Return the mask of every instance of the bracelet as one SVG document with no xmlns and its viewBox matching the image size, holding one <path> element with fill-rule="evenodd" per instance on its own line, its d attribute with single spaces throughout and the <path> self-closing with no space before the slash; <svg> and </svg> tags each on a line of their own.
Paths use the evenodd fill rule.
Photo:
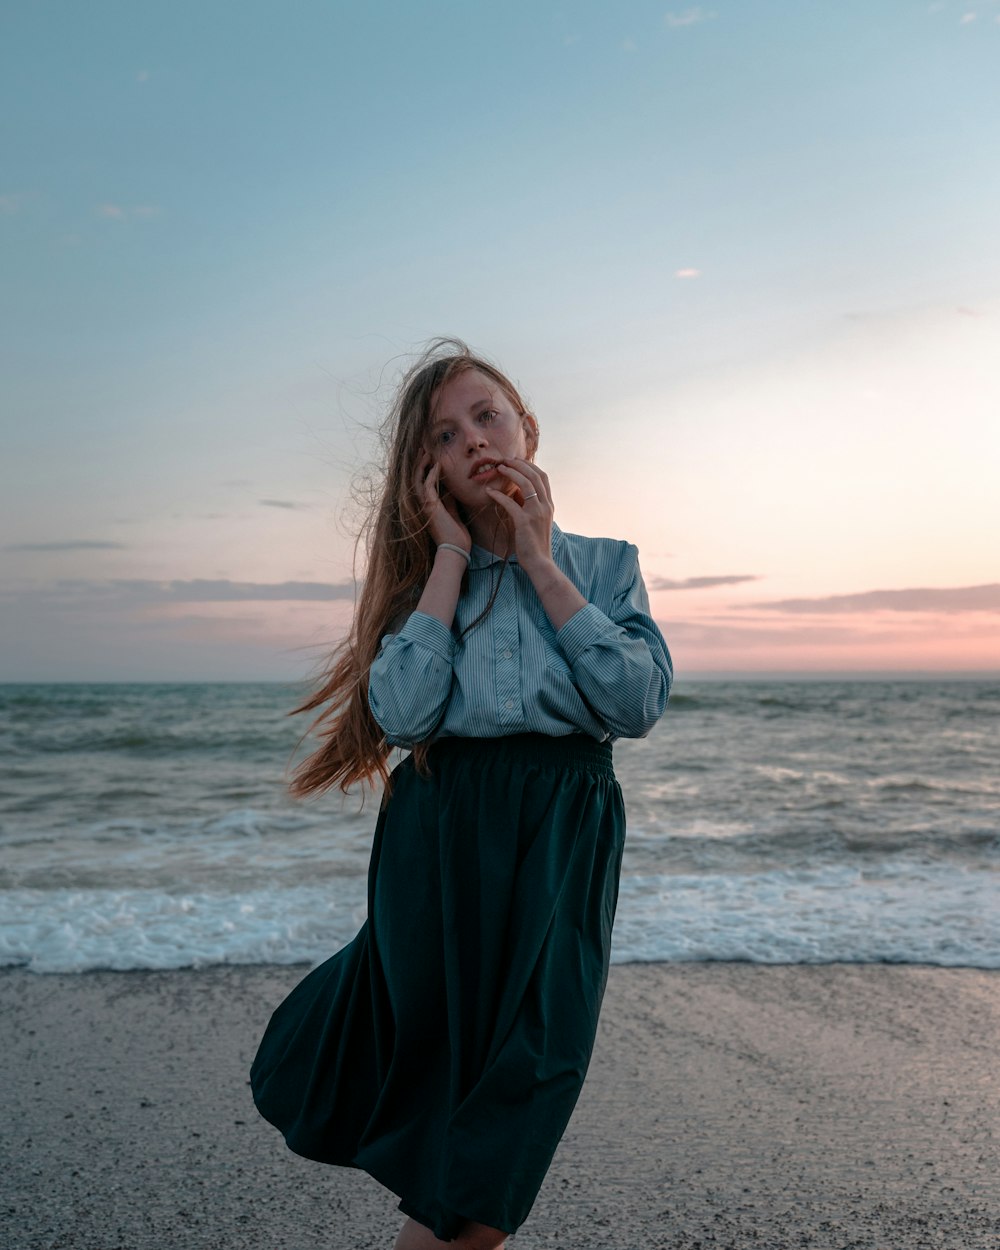
<svg viewBox="0 0 1000 1250">
<path fill-rule="evenodd" d="M 467 566 L 471 566 L 471 553 L 458 545 L 446 542 L 438 543 L 437 550 L 443 549 L 455 552 L 463 556 L 467 562 Z"/>
</svg>

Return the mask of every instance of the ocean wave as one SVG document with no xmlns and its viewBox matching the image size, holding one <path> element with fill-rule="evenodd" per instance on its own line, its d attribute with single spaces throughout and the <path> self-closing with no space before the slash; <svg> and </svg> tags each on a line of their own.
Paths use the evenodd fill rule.
<svg viewBox="0 0 1000 1250">
<path fill-rule="evenodd" d="M 671 713 L 693 710 L 703 708 L 706 704 L 706 699 L 693 694 L 671 692 L 669 703 Z"/>
<path fill-rule="evenodd" d="M 626 799 L 629 821 L 614 958 L 626 960 L 747 959 L 764 962 L 841 959 L 996 964 L 1000 849 L 1000 782 L 994 762 L 1000 683 L 728 682 L 681 684 L 667 716 L 646 739 L 615 744 L 616 767 Z M 69 685 L 0 688 L 0 912 L 2 960 L 39 969 L 102 967 L 182 967 L 204 962 L 313 961 L 335 949 L 356 927 L 379 800 L 360 812 L 357 797 L 291 802 L 283 775 L 302 727 L 287 719 L 293 693 L 279 685 Z"/>
<path fill-rule="evenodd" d="M 365 882 L 346 879 L 315 887 L 242 893 L 171 893 L 158 890 L 21 890 L 8 892 L 2 900 L 4 922 L 0 928 L 0 966 L 20 966 L 39 973 L 78 972 L 97 970 L 177 969 L 222 964 L 319 962 L 352 938 L 365 917 Z"/>
<path fill-rule="evenodd" d="M 761 963 L 890 962 L 1000 968 L 1000 873 L 945 865 L 887 861 L 863 871 L 843 865 L 714 876 L 699 874 L 634 874 L 623 876 L 613 942 L 613 962 L 675 962 L 739 960 Z M 366 883 L 361 877 L 332 879 L 321 884 L 234 892 L 171 892 L 158 889 L 12 890 L 0 896 L 5 921 L 0 929 L 0 965 L 22 966 L 36 972 L 185 968 L 219 964 L 320 962 L 351 939 L 364 919 Z"/>
<path fill-rule="evenodd" d="M 1000 859 L 1000 831 L 991 826 L 971 827 L 945 832 L 935 827 L 887 829 L 881 826 L 779 828 L 772 830 L 744 829 L 729 824 L 716 832 L 701 829 L 690 832 L 630 829 L 626 845 L 626 860 L 649 855 L 669 867 L 676 860 L 688 861 L 699 868 L 722 873 L 778 867 L 797 869 L 815 864 L 863 869 L 871 858 L 889 861 L 895 856 L 921 863 L 949 859 L 970 867 L 987 866 Z"/>
<path fill-rule="evenodd" d="M 238 732 L 234 731 L 195 733 L 189 729 L 115 728 L 100 732 L 83 729 L 79 732 L 70 732 L 64 727 L 48 733 L 36 731 L 29 741 L 15 746 L 15 753 L 25 755 L 95 754 L 110 753 L 137 756 L 170 754 L 183 755 L 229 754 L 233 752 L 251 752 L 264 754 L 271 762 L 280 757 L 281 743 L 275 731 Z"/>
<path fill-rule="evenodd" d="M 1000 874 L 963 868 L 933 868 L 916 862 L 890 863 L 865 872 L 843 866 L 708 878 L 700 875 L 634 877 L 623 880 L 621 905 L 615 930 L 614 949 L 617 962 L 678 962 L 732 960 L 766 963 L 888 962 L 1000 968 Z"/>
<path fill-rule="evenodd" d="M 365 875 L 368 867 L 375 815 L 348 810 L 335 814 L 313 806 L 298 804 L 276 809 L 249 807 L 167 822 L 159 818 L 117 817 L 76 829 L 70 838 L 59 828 L 0 828 L 0 888 L 87 889 L 99 886 L 158 888 L 173 893 L 183 889 L 233 891 Z M 761 829 L 740 821 L 694 820 L 680 830 L 634 820 L 625 843 L 624 872 L 635 875 L 648 872 L 699 873 L 707 877 L 814 868 L 866 871 L 873 865 L 907 862 L 987 869 L 1000 867 L 1000 831 L 990 822 L 943 830 L 935 824 L 887 828 L 877 823 L 832 823 L 827 820 Z M 808 805 L 803 805 L 802 819 L 809 815 Z"/>
</svg>

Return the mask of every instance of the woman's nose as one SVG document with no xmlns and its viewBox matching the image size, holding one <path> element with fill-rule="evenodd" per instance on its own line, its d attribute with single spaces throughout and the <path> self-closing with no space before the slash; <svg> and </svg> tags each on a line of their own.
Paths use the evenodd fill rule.
<svg viewBox="0 0 1000 1250">
<path fill-rule="evenodd" d="M 471 454 L 482 449 L 488 443 L 483 430 L 470 430 L 467 435 L 467 454 Z"/>
</svg>

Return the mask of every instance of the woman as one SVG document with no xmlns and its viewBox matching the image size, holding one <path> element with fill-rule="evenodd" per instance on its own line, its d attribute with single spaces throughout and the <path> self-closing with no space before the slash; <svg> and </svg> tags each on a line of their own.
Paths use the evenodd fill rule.
<svg viewBox="0 0 1000 1250">
<path fill-rule="evenodd" d="M 364 1169 L 398 1195 L 407 1219 L 395 1250 L 426 1250 L 443 1245 L 495 1250 L 526 1218 L 580 1092 L 592 1049 L 606 978 L 624 835 L 624 810 L 610 758 L 614 738 L 644 736 L 665 709 L 672 677 L 671 658 L 650 612 L 633 545 L 566 534 L 556 526 L 549 478 L 537 465 L 538 425 L 507 376 L 457 342 L 443 339 L 404 378 L 390 417 L 385 483 L 368 527 L 368 569 L 351 632 L 333 658 L 327 682 L 300 710 L 322 706 L 323 744 L 300 768 L 291 787 L 298 795 L 381 776 L 388 784 L 376 827 L 369 878 L 368 920 L 352 943 L 306 977 L 274 1014 L 251 1072 L 255 1101 L 295 1151 L 311 1158 Z M 395 745 L 412 749 L 389 777 L 387 759 Z"/>
</svg>

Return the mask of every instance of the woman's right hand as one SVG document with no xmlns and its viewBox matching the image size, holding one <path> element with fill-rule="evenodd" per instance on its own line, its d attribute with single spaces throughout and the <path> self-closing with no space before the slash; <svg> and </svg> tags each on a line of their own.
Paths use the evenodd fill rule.
<svg viewBox="0 0 1000 1250">
<path fill-rule="evenodd" d="M 470 532 L 461 519 L 454 500 L 447 496 L 443 498 L 440 493 L 440 465 L 425 451 L 418 462 L 415 485 L 435 544 L 450 543 L 457 545 L 467 552 L 471 551 L 472 543 Z"/>
</svg>

